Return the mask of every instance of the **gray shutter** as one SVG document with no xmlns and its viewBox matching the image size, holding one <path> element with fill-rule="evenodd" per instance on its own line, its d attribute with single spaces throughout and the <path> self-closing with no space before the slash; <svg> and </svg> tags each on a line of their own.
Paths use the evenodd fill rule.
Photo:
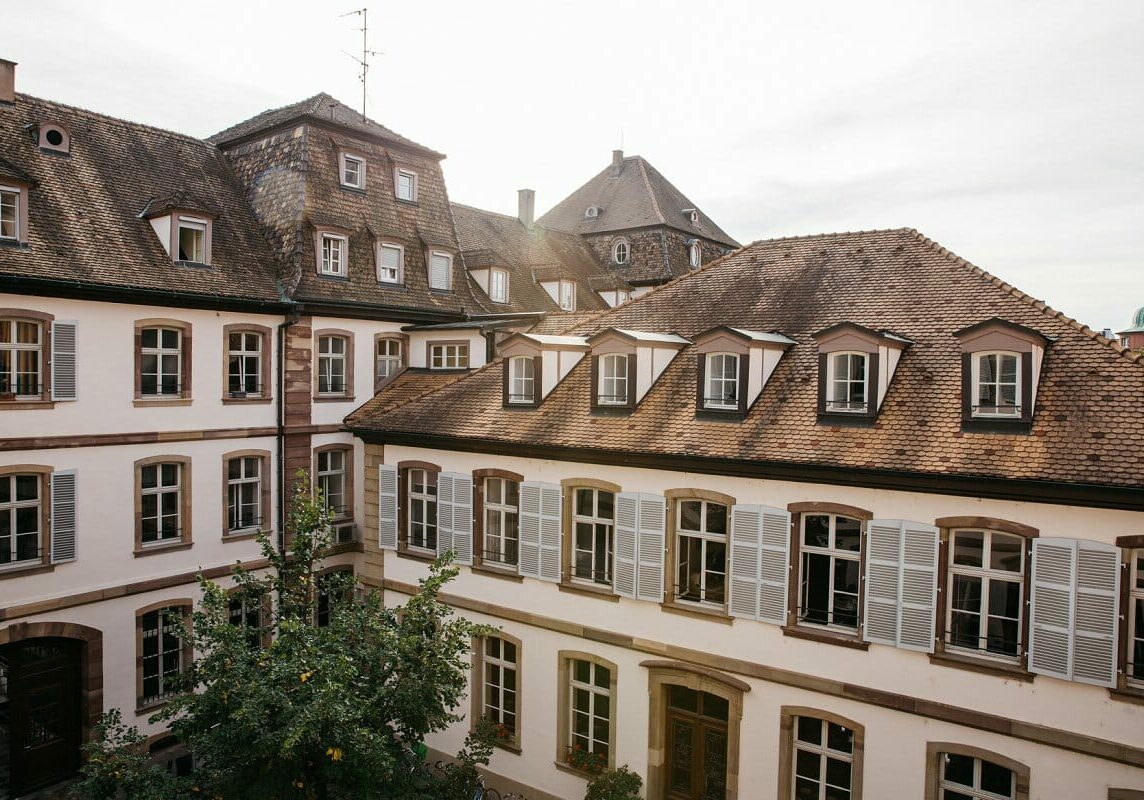
<svg viewBox="0 0 1144 800">
<path fill-rule="evenodd" d="M 761 506 L 762 524 L 761 582 L 758 620 L 784 626 L 787 622 L 788 586 L 790 571 L 790 558 L 789 553 L 791 529 L 791 514 L 786 510 Z"/>
<path fill-rule="evenodd" d="M 454 473 L 440 472 L 437 478 L 437 555 L 441 556 L 454 549 L 453 519 L 454 507 Z"/>
<path fill-rule="evenodd" d="M 866 559 L 863 637 L 866 641 L 893 646 L 897 645 L 898 623 L 900 559 L 902 538 L 902 526 L 900 520 L 872 520 L 867 523 L 866 546 Z"/>
<path fill-rule="evenodd" d="M 636 555 L 637 567 L 636 598 L 659 603 L 663 601 L 664 591 L 664 562 L 666 539 L 665 529 L 666 519 L 666 500 L 660 495 L 640 493 L 639 498 L 638 530 Z"/>
<path fill-rule="evenodd" d="M 1117 548 L 1111 545 L 1080 539 L 1077 543 L 1077 573 L 1075 607 L 1073 666 L 1073 680 L 1115 688 L 1117 668 L 1117 645 L 1120 560 Z"/>
<path fill-rule="evenodd" d="M 562 516 L 562 489 L 558 484 L 540 483 L 539 546 L 539 578 L 559 583 L 561 576 L 561 538 Z"/>
<path fill-rule="evenodd" d="M 51 366 L 51 399 L 57 401 L 72 401 L 77 399 L 77 374 L 76 366 L 77 321 L 57 321 L 52 323 Z"/>
<path fill-rule="evenodd" d="M 1075 581 L 1076 541 L 1071 539 L 1037 538 L 1033 542 L 1030 618 L 1029 668 L 1033 672 L 1069 680 L 1072 672 L 1073 588 Z"/>
<path fill-rule="evenodd" d="M 735 504 L 731 511 L 730 552 L 728 570 L 730 584 L 729 589 L 728 611 L 732 616 L 757 619 L 760 605 L 762 554 L 762 515 L 758 505 Z"/>
<path fill-rule="evenodd" d="M 537 578 L 541 578 L 541 484 L 534 482 L 524 482 L 520 484 L 519 497 L 519 516 L 518 573 L 523 576 Z"/>
<path fill-rule="evenodd" d="M 613 563 L 613 590 L 616 595 L 632 598 L 636 598 L 636 583 L 637 563 L 636 556 L 639 494 L 624 491 L 616 495 L 615 500 L 614 552 Z"/>
<path fill-rule="evenodd" d="M 472 507 L 473 483 L 471 476 L 455 472 L 453 476 L 453 545 L 455 550 L 457 563 L 471 565 L 473 558 L 473 511 Z"/>
<path fill-rule="evenodd" d="M 930 653 L 934 651 L 936 615 L 939 532 L 935 526 L 909 521 L 902 521 L 902 548 L 900 594 L 901 608 L 898 630 L 898 647 Z"/>
<path fill-rule="evenodd" d="M 75 560 L 76 556 L 76 499 L 77 477 L 76 469 L 54 471 L 51 476 L 51 495 L 50 522 L 51 526 L 50 557 L 51 563 L 58 563 Z"/>
<path fill-rule="evenodd" d="M 382 464 L 378 466 L 378 514 L 379 546 L 384 549 L 396 549 L 398 544 L 398 473 L 395 467 Z"/>
</svg>

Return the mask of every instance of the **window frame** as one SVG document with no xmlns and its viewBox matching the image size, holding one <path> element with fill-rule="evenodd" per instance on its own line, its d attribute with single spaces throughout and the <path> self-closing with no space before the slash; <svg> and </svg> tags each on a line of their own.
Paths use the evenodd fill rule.
<svg viewBox="0 0 1144 800">
<path fill-rule="evenodd" d="M 313 402 L 346 402 L 354 400 L 354 334 L 350 330 L 327 328 L 313 331 L 314 370 L 313 375 Z M 343 387 L 341 391 L 321 391 L 322 371 L 323 359 L 330 360 L 331 369 L 329 376 L 333 375 L 332 369 L 333 361 L 339 358 L 343 363 Z M 323 339 L 339 339 L 343 341 L 343 351 L 340 355 L 333 352 L 322 354 Z"/>
<path fill-rule="evenodd" d="M 46 567 L 50 568 L 51 526 L 51 483 L 52 467 L 32 464 L 16 464 L 0 466 L 0 481 L 12 481 L 13 485 L 18 476 L 34 475 L 36 479 L 38 496 L 36 503 L 38 510 L 37 516 L 38 532 L 37 557 L 0 564 L 0 577 L 5 577 L 11 574 L 26 574 L 26 570 L 35 570 Z M 16 508 L 29 501 L 16 501 L 12 493 L 13 499 L 4 504 L 8 508 L 0 508 L 0 513 L 12 512 L 14 518 Z M 15 533 L 12 534 L 10 547 L 17 545 Z M 10 529 L 15 532 L 15 524 Z"/>
<path fill-rule="evenodd" d="M 222 491 L 223 503 L 222 540 L 226 542 L 253 539 L 259 529 L 269 534 L 273 532 L 271 513 L 271 497 L 273 478 L 270 471 L 271 459 L 271 451 L 254 449 L 243 449 L 224 453 L 222 457 Z M 232 459 L 255 459 L 259 466 L 257 497 L 259 517 L 258 524 L 236 529 L 231 529 L 231 487 L 235 483 L 230 477 L 229 469 Z M 243 478 L 242 482 L 249 482 L 249 478 Z"/>
<path fill-rule="evenodd" d="M 817 708 L 784 705 L 780 709 L 780 740 L 778 793 L 776 797 L 788 800 L 794 797 L 796 772 L 794 764 L 798 747 L 797 728 L 798 718 L 812 718 L 844 728 L 852 732 L 852 748 L 849 761 L 851 765 L 850 800 L 862 800 L 865 728 L 861 724 L 833 712 Z M 820 745 L 824 753 L 833 752 Z"/>
<path fill-rule="evenodd" d="M 427 342 L 427 366 L 432 370 L 466 370 L 470 368 L 469 340 L 439 340 Z M 449 366 L 450 357 L 449 356 L 450 348 L 457 348 L 454 359 L 457 363 L 453 366 Z M 435 366 L 436 355 L 435 350 L 441 350 L 440 366 Z M 462 355 L 464 363 L 462 364 Z"/>
<path fill-rule="evenodd" d="M 597 668 L 609 669 L 609 685 L 606 690 L 609 701 L 608 734 L 608 756 L 604 769 L 613 769 L 615 764 L 616 741 L 618 669 L 617 665 L 597 655 L 578 651 L 562 650 L 557 653 L 558 664 L 557 677 L 557 720 L 556 763 L 578 774 L 592 775 L 568 764 L 568 755 L 573 739 L 572 731 L 573 721 L 572 707 L 574 683 L 572 679 L 574 672 L 573 663 L 578 661 L 591 663 L 593 676 Z M 594 687 L 601 690 L 605 687 Z"/>
<path fill-rule="evenodd" d="M 179 263 L 210 265 L 209 246 L 211 222 L 208 218 L 179 214 L 175 214 L 174 226 L 175 261 Z M 183 257 L 182 236 L 184 230 L 199 234 L 199 244 L 201 248 L 201 258 Z"/>
<path fill-rule="evenodd" d="M 394 198 L 402 202 L 413 203 L 418 203 L 419 187 L 419 177 L 417 172 L 411 169 L 404 167 L 396 166 L 394 169 Z M 410 193 L 408 197 L 403 197 L 401 191 L 401 180 L 403 176 L 409 178 Z"/>
<path fill-rule="evenodd" d="M 437 480 L 442 468 L 429 462 L 412 460 L 399 462 L 397 466 L 399 481 L 398 515 L 399 519 L 398 544 L 398 553 L 429 559 L 435 558 L 438 536 L 438 507 Z M 410 544 L 413 521 L 412 508 L 414 500 L 421 502 L 424 509 L 421 523 L 425 528 L 424 544 L 416 545 Z M 426 491 L 414 498 L 412 475 L 413 471 L 421 471 L 425 476 L 423 485 L 427 490 L 431 484 L 433 490 L 432 494 Z M 426 513 L 430 501 L 433 506 L 432 515 Z M 429 544 L 430 526 L 432 535 L 432 545 Z"/>
<path fill-rule="evenodd" d="M 498 686 L 503 706 L 503 673 L 509 669 L 515 674 L 514 707 L 515 726 L 506 736 L 500 728 L 492 741 L 495 746 L 517 754 L 521 754 L 522 688 L 522 641 L 500 629 L 493 634 L 474 638 L 472 650 L 472 680 L 470 730 L 476 730 L 476 720 L 491 718 L 486 715 L 487 705 L 487 688 L 489 684 L 485 668 L 492 663 L 500 668 L 502 685 Z M 489 639 L 501 640 L 500 657 L 489 656 L 485 649 Z M 504 643 L 513 645 L 515 649 L 515 661 L 509 662 L 504 657 Z M 498 719 L 494 724 L 503 725 Z"/>
<path fill-rule="evenodd" d="M 500 304 L 506 304 L 510 302 L 510 275 L 507 270 L 499 268 L 490 268 L 488 283 L 489 287 L 488 296 L 492 302 Z M 497 291 L 497 281 L 498 275 L 501 280 L 500 291 Z"/>
<path fill-rule="evenodd" d="M 694 240 L 688 244 L 688 260 L 689 266 L 692 270 L 697 269 L 702 265 L 702 248 L 700 242 Z"/>
<path fill-rule="evenodd" d="M 167 611 L 174 612 L 180 619 L 185 630 L 181 631 L 178 640 L 179 648 L 167 652 L 177 652 L 179 656 L 179 666 L 178 673 L 181 677 L 193 664 L 193 638 L 189 630 L 191 624 L 192 600 L 188 598 L 179 598 L 160 601 L 135 610 L 136 644 L 136 712 L 140 712 L 153 710 L 163 706 L 179 692 L 176 688 L 153 696 L 144 696 L 144 688 L 147 677 L 146 672 L 147 660 L 156 656 L 146 656 L 144 644 L 146 635 L 145 618 L 152 613 L 160 612 L 156 618 L 161 622 L 157 633 L 161 636 L 166 632 L 162 612 Z M 161 688 L 165 674 L 162 670 L 161 656 L 164 651 L 160 649 L 158 653 L 160 670 L 159 676 Z"/>
<path fill-rule="evenodd" d="M 543 366 L 541 355 L 516 355 L 506 357 L 504 373 L 504 407 L 509 408 L 536 408 L 541 400 L 540 395 Z M 525 364 L 529 364 L 532 374 L 528 376 L 517 375 L 516 368 Z M 515 392 L 518 382 L 523 389 L 525 382 L 531 387 L 531 393 Z"/>
<path fill-rule="evenodd" d="M 597 405 L 601 407 L 631 407 L 633 392 L 632 370 L 630 362 L 636 358 L 636 354 L 620 353 L 606 353 L 598 356 L 597 377 L 595 384 Z M 606 388 L 611 381 L 611 393 L 606 392 Z M 609 370 L 609 364 L 615 365 L 615 369 Z M 622 384 L 623 392 L 618 391 Z"/>
<path fill-rule="evenodd" d="M 14 230 L 13 234 L 9 236 L 0 236 L 0 243 L 12 245 L 20 245 L 26 243 L 28 219 L 27 199 L 28 191 L 26 187 L 10 183 L 0 183 L 0 200 L 5 194 L 13 198 L 13 206 L 12 219 Z"/>
<path fill-rule="evenodd" d="M 866 352 L 854 350 L 841 350 L 828 353 L 827 358 L 825 413 L 857 417 L 868 416 L 873 403 L 870 395 L 871 379 L 871 363 L 876 356 Z M 855 357 L 861 357 L 863 365 L 863 375 L 861 381 L 864 399 L 860 408 L 841 408 L 840 404 L 853 405 L 856 401 L 849 399 L 853 386 L 858 382 L 848 374 L 846 378 L 838 378 L 838 359 L 843 358 L 848 359 L 848 365 Z M 843 381 L 847 388 L 847 399 L 839 400 L 834 394 L 838 381 Z"/>
<path fill-rule="evenodd" d="M 561 279 L 558 281 L 557 292 L 558 297 L 557 302 L 560 309 L 567 312 L 575 312 L 577 306 L 576 302 L 577 298 L 577 287 L 574 281 L 566 279 Z"/>
<path fill-rule="evenodd" d="M 341 473 L 343 505 L 329 507 L 331 524 L 343 524 L 355 519 L 354 472 L 354 447 L 348 444 L 336 443 L 315 447 L 313 451 L 312 472 L 313 478 L 312 485 L 315 498 L 322 487 L 323 480 L 340 473 L 330 468 L 322 470 L 320 466 L 324 456 L 329 465 L 333 453 L 341 454 L 342 461 Z"/>
<path fill-rule="evenodd" d="M 522 481 L 518 478 L 494 474 L 481 477 L 481 491 L 479 497 L 481 520 L 481 537 L 479 541 L 480 561 L 482 565 L 500 568 L 516 568 L 519 563 L 520 523 L 520 485 Z M 492 515 L 499 520 L 499 532 L 497 536 L 501 547 L 491 550 L 488 546 Z M 499 482 L 499 494 L 500 500 L 495 502 L 490 499 L 491 481 Z M 515 484 L 517 499 L 515 505 L 507 502 L 508 492 L 510 484 Z M 495 554 L 497 550 L 504 550 L 500 557 Z M 510 535 L 515 529 L 515 537 Z M 515 557 L 510 556 L 515 549 Z M 515 541 L 515 548 L 511 546 Z"/>
<path fill-rule="evenodd" d="M 12 324 L 13 338 L 18 338 L 18 327 L 20 323 L 32 323 L 38 327 L 38 344 L 33 348 L 16 342 L 0 343 L 0 350 L 14 354 L 10 358 L 12 376 L 18 376 L 16 353 L 33 351 L 37 353 L 37 386 L 40 391 L 36 394 L 22 394 L 13 391 L 13 398 L 3 401 L 0 409 L 24 406 L 15 404 L 48 404 L 52 403 L 50 358 L 52 350 L 52 329 L 55 319 L 53 315 L 31 310 L 0 308 L 0 321 Z"/>
<path fill-rule="evenodd" d="M 670 596 L 672 604 L 689 609 L 699 609 L 726 615 L 730 585 L 729 576 L 731 537 L 731 514 L 735 498 L 708 490 L 670 490 L 664 495 L 668 502 L 668 533 L 671 538 L 668 553 L 670 560 L 666 562 L 665 592 Z M 679 577 L 682 566 L 681 557 L 682 553 L 681 540 L 684 536 L 701 541 L 700 596 L 698 600 L 688 598 L 679 585 Z M 708 542 L 723 545 L 722 602 L 715 602 L 707 599 L 707 575 L 708 571 L 719 574 L 707 568 L 707 556 Z M 682 524 L 683 503 L 700 502 L 700 530 L 683 529 Z M 725 509 L 725 532 L 720 534 L 707 530 L 708 508 L 711 504 L 721 506 Z"/>
<path fill-rule="evenodd" d="M 366 187 L 367 171 L 367 159 L 362 155 L 344 150 L 339 152 L 339 183 L 342 187 L 359 191 L 364 191 Z M 356 184 L 347 180 L 347 168 L 351 161 L 358 165 Z"/>
<path fill-rule="evenodd" d="M 139 557 L 189 548 L 193 545 L 192 461 L 190 457 L 179 455 L 157 455 L 135 460 L 134 465 L 134 493 L 135 501 L 134 524 L 135 533 L 134 544 L 134 556 Z M 178 484 L 177 491 L 179 535 L 166 540 L 159 539 L 155 542 L 143 543 L 143 498 L 147 493 L 142 486 L 143 470 L 169 464 L 177 465 Z"/>
<path fill-rule="evenodd" d="M 247 323 L 236 323 L 223 325 L 223 383 L 224 389 L 222 400 L 224 404 L 251 402 L 271 402 L 273 398 L 273 390 L 270 377 L 270 364 L 273 355 L 270 351 L 272 338 L 269 327 Z M 244 341 L 242 350 L 236 351 L 231 348 L 230 339 L 232 335 L 257 336 L 259 340 L 258 391 L 250 392 L 243 389 L 231 389 L 231 360 L 237 352 L 244 354 L 237 357 L 245 359 L 251 357 Z M 240 377 L 250 377 L 243 368 L 240 372 Z"/>
<path fill-rule="evenodd" d="M 400 243 L 388 240 L 377 241 L 375 248 L 376 276 L 378 284 L 404 286 L 405 274 L 405 246 Z M 398 254 L 398 264 L 395 277 L 391 280 L 383 276 L 383 270 L 390 269 L 383 264 L 383 254 L 384 250 L 396 250 Z"/>
<path fill-rule="evenodd" d="M 317 234 L 317 273 L 319 277 L 325 278 L 348 279 L 349 267 L 349 236 L 342 233 L 326 230 L 319 230 Z M 327 243 L 332 244 L 336 242 L 339 245 L 337 249 L 338 255 L 337 269 L 333 269 L 333 258 L 327 260 Z M 331 246 L 330 252 L 331 256 L 334 251 Z"/>
<path fill-rule="evenodd" d="M 969 410 L 972 418 L 980 420 L 1019 420 L 1024 416 L 1025 410 L 1023 406 L 1024 392 L 1023 360 L 1021 352 L 1002 350 L 983 350 L 971 352 L 971 390 Z M 1012 383 L 1015 400 L 1012 413 L 1001 413 L 996 411 L 989 413 L 979 410 L 987 406 L 981 406 L 981 391 L 982 387 L 981 374 L 982 360 L 989 357 L 1011 357 L 1015 363 L 1015 379 Z M 998 375 L 995 381 L 990 382 L 999 393 L 1002 385 L 1010 385 L 1008 381 L 1002 384 L 999 361 Z M 1002 408 L 998 403 L 991 408 Z"/>
<path fill-rule="evenodd" d="M 375 333 L 373 350 L 374 376 L 374 389 L 375 393 L 391 381 L 405 369 L 407 365 L 409 336 L 394 332 Z M 399 351 L 396 356 L 388 353 L 383 355 L 379 352 L 383 342 L 388 346 L 395 343 Z M 387 363 L 394 363 L 394 369 L 382 377 L 380 367 L 383 361 Z"/>
<path fill-rule="evenodd" d="M 564 566 L 561 577 L 561 586 L 597 594 L 619 602 L 613 593 L 615 554 L 615 497 L 623 491 L 620 485 L 592 478 L 572 478 L 561 481 L 562 492 L 566 499 L 562 513 L 563 518 L 562 525 L 566 535 L 562 536 L 562 562 Z M 611 527 L 606 536 L 608 543 L 608 552 L 605 560 L 608 566 L 607 580 L 602 581 L 577 575 L 576 554 L 582 550 L 577 547 L 577 524 L 589 524 L 593 525 L 592 550 L 592 564 L 596 563 L 597 525 L 604 524 Z M 593 491 L 593 509 L 597 516 L 585 517 L 577 513 L 577 494 L 581 491 Z M 611 520 L 599 516 L 599 492 L 607 492 L 613 494 L 613 511 Z"/>
<path fill-rule="evenodd" d="M 745 363 L 749 363 L 749 358 L 744 359 L 744 354 L 730 351 L 717 351 L 700 354 L 704 361 L 702 386 L 703 400 L 703 409 L 708 411 L 727 412 L 740 412 L 745 410 L 745 394 L 746 382 L 743 375 Z M 716 402 L 718 398 L 712 394 L 716 379 L 724 384 L 733 379 L 735 390 L 735 399 L 731 402 Z M 730 379 L 725 377 L 715 378 L 712 371 L 713 360 L 718 359 L 734 358 L 734 377 Z"/>
<path fill-rule="evenodd" d="M 432 291 L 437 291 L 448 292 L 453 290 L 453 273 L 454 257 L 452 253 L 438 249 L 429 249 L 426 265 L 428 288 Z M 433 284 L 433 265 L 435 259 L 442 259 L 446 262 L 445 269 L 445 285 L 441 286 Z"/>
<path fill-rule="evenodd" d="M 975 746 L 949 742 L 940 742 L 926 741 L 926 775 L 925 800 L 938 800 L 941 796 L 941 786 L 945 755 L 950 754 L 988 761 L 1011 771 L 1014 775 L 1014 791 L 1011 800 L 1029 800 L 1030 770 L 1026 765 L 994 752 Z"/>
<path fill-rule="evenodd" d="M 137 319 L 134 324 L 134 398 L 136 406 L 156 404 L 189 404 L 192 397 L 192 345 L 193 341 L 191 323 L 178 320 L 161 318 Z M 142 376 L 144 349 L 142 341 L 143 332 L 149 329 L 176 329 L 179 333 L 179 356 L 178 391 L 170 394 L 144 394 L 142 390 Z M 157 340 L 161 345 L 161 336 Z"/>
<path fill-rule="evenodd" d="M 273 640 L 272 621 L 272 604 L 270 592 L 255 593 L 235 585 L 226 591 L 228 606 L 228 623 L 250 629 L 248 622 L 251 613 L 256 612 L 258 616 L 258 624 L 251 632 L 257 636 L 256 646 L 261 649 L 269 647 Z M 239 604 L 239 623 L 234 620 L 235 603 Z M 248 643 L 255 644 L 249 638 Z"/>
<path fill-rule="evenodd" d="M 630 241 L 624 236 L 613 241 L 610 250 L 612 264 L 622 266 L 629 263 L 631 256 L 631 248 Z"/>
<path fill-rule="evenodd" d="M 473 566 L 477 569 L 485 568 L 506 575 L 516 576 L 519 562 L 519 526 L 520 522 L 519 501 L 520 484 L 524 483 L 524 475 L 499 468 L 482 468 L 471 471 L 473 490 L 472 506 L 473 518 Z M 517 560 L 511 563 L 485 558 L 485 543 L 487 512 L 487 479 L 498 479 L 516 482 L 518 495 L 517 510 Z"/>
</svg>

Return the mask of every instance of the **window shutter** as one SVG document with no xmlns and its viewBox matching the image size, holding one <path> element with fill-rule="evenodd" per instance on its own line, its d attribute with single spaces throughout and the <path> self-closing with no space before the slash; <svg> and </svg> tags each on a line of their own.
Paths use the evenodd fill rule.
<svg viewBox="0 0 1144 800">
<path fill-rule="evenodd" d="M 539 578 L 558 583 L 561 577 L 561 561 L 562 489 L 558 484 L 540 483 L 539 546 Z"/>
<path fill-rule="evenodd" d="M 784 626 L 787 622 L 788 584 L 790 569 L 789 552 L 791 524 L 791 514 L 786 510 L 761 506 L 762 524 L 761 583 L 758 620 Z"/>
<path fill-rule="evenodd" d="M 441 472 L 437 478 L 437 555 L 441 556 L 450 551 L 454 550 L 454 534 L 453 530 L 455 473 Z"/>
<path fill-rule="evenodd" d="M 934 526 L 904 520 L 872 520 L 867 523 L 867 543 L 866 590 L 864 602 L 864 637 L 867 641 L 926 652 L 934 652 L 939 531 Z"/>
<path fill-rule="evenodd" d="M 58 321 L 52 323 L 51 368 L 51 399 L 57 401 L 72 401 L 77 399 L 77 374 L 76 369 L 77 321 Z"/>
<path fill-rule="evenodd" d="M 613 564 L 613 590 L 616 595 L 632 598 L 636 598 L 636 583 L 637 563 L 636 559 L 638 508 L 639 495 L 635 493 L 626 492 L 615 495 L 614 555 Z"/>
<path fill-rule="evenodd" d="M 1073 679 L 1077 681 L 1115 688 L 1117 665 L 1117 634 L 1119 619 L 1118 607 L 1120 562 L 1117 548 L 1103 543 L 1080 539 L 1077 543 L 1077 573 L 1074 634 Z"/>
<path fill-rule="evenodd" d="M 866 641 L 893 646 L 897 646 L 899 594 L 899 580 L 902 539 L 902 526 L 899 520 L 872 520 L 867 523 L 864 613 L 864 637 Z"/>
<path fill-rule="evenodd" d="M 456 563 L 471 565 L 473 560 L 473 510 L 472 506 L 473 490 L 473 480 L 469 474 L 453 473 L 453 506 L 452 527 L 453 545 Z"/>
<path fill-rule="evenodd" d="M 52 564 L 75 560 L 76 556 L 76 495 L 77 473 L 75 469 L 54 471 L 51 476 L 51 505 L 50 509 L 51 525 L 50 559 Z"/>
<path fill-rule="evenodd" d="M 522 482 L 519 491 L 519 513 L 518 574 L 528 577 L 540 578 L 541 564 L 541 484 L 534 482 Z"/>
<path fill-rule="evenodd" d="M 1076 541 L 1069 539 L 1048 538 L 1033 540 L 1029 657 L 1029 671 L 1066 680 L 1070 680 L 1073 619 L 1073 587 L 1075 580 Z"/>
<path fill-rule="evenodd" d="M 732 507 L 729 566 L 730 586 L 728 609 L 732 616 L 754 619 L 758 617 L 760 604 L 762 552 L 762 517 L 759 506 L 737 504 Z"/>
<path fill-rule="evenodd" d="M 640 493 L 638 503 L 637 572 L 636 599 L 662 602 L 664 593 L 664 567 L 666 502 L 662 496 Z"/>
<path fill-rule="evenodd" d="M 697 410 L 701 410 L 705 408 L 705 398 L 706 388 L 705 384 L 706 378 L 706 355 L 702 353 L 697 353 L 696 370 L 697 381 L 696 392 L 696 406 Z"/>
<path fill-rule="evenodd" d="M 398 473 L 395 467 L 383 464 L 378 466 L 378 512 L 379 546 L 384 549 L 396 550 L 398 542 Z"/>
</svg>

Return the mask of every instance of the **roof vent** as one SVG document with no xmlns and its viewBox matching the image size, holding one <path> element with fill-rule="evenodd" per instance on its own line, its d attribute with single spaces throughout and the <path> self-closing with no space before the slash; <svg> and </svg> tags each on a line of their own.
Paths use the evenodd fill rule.
<svg viewBox="0 0 1144 800">
<path fill-rule="evenodd" d="M 44 151 L 65 154 L 70 153 L 71 137 L 67 130 L 61 125 L 54 123 L 43 123 L 38 126 L 37 135 L 37 145 Z"/>
<path fill-rule="evenodd" d="M 594 219 L 598 217 L 600 209 L 599 207 L 594 205 L 588 207 L 585 211 L 584 215 L 586 219 Z"/>
<path fill-rule="evenodd" d="M 697 224 L 699 220 L 699 214 L 697 209 L 693 208 L 685 208 L 681 210 L 689 219 L 692 224 Z"/>
</svg>

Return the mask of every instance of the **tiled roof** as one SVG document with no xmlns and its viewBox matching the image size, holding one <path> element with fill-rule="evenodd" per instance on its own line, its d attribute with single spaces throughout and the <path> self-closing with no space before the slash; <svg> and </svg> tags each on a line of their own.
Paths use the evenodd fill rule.
<svg viewBox="0 0 1144 800">
<path fill-rule="evenodd" d="M 589 413 L 590 365 L 584 358 L 534 412 L 502 409 L 502 361 L 495 361 L 472 375 L 384 415 L 360 415 L 360 430 L 401 433 L 431 430 L 439 436 L 535 445 L 919 473 L 1139 487 L 1144 469 L 1144 439 L 1139 410 L 1144 391 L 1144 358 L 1133 359 L 1102 337 L 953 254 L 910 228 L 761 241 L 656 289 L 633 303 L 593 316 L 567 333 L 590 334 L 606 328 L 625 328 L 693 335 L 721 324 L 759 331 L 780 330 L 797 342 L 784 355 L 763 391 L 742 422 L 697 421 L 694 406 L 696 371 L 695 346 L 682 349 L 631 416 L 594 416 Z M 1026 434 L 961 432 L 960 345 L 952 332 L 995 315 L 1057 338 L 1046 350 L 1032 431 Z M 877 329 L 889 329 L 916 342 L 903 354 L 875 424 L 861 428 L 817 423 L 818 359 L 812 333 L 846 320 Z"/>
<path fill-rule="evenodd" d="M 457 381 L 469 373 L 455 370 L 436 370 L 417 368 L 408 368 L 400 373 L 382 387 L 375 396 L 346 417 L 346 423 L 352 425 L 363 419 L 372 418 Z"/>
<path fill-rule="evenodd" d="M 588 320 L 592 319 L 602 312 L 552 313 L 547 315 L 529 330 L 530 333 L 539 334 L 561 335 L 573 330 Z"/>
<path fill-rule="evenodd" d="M 443 155 L 398 134 L 339 101 L 330 95 L 323 92 L 301 101 L 275 109 L 268 110 L 215 134 L 208 138 L 209 142 L 222 146 L 259 132 L 269 130 L 292 121 L 307 118 L 315 119 L 350 129 L 355 132 L 368 134 L 436 158 L 444 158 Z"/>
<path fill-rule="evenodd" d="M 578 283 L 577 306 L 583 310 L 599 310 L 608 307 L 594 290 L 590 281 L 609 276 L 608 270 L 598 264 L 590 250 L 577 235 L 549 229 L 539 225 L 528 228 L 516 218 L 452 202 L 453 218 L 467 268 L 495 265 L 505 267 L 510 273 L 510 302 L 506 304 L 494 303 L 475 286 L 472 291 L 489 311 L 555 311 L 559 306 L 537 281 L 544 280 L 572 279 Z"/>
<path fill-rule="evenodd" d="M 551 228 L 584 234 L 612 232 L 650 226 L 665 225 L 731 247 L 739 247 L 738 243 L 641 156 L 624 157 L 619 173 L 610 165 L 539 218 L 539 222 Z M 597 218 L 585 218 L 585 212 L 590 205 L 600 208 Z M 684 209 L 697 209 L 698 221 L 693 224 Z"/>
<path fill-rule="evenodd" d="M 9 167 L 25 174 L 36 184 L 29 194 L 28 248 L 0 248 L 0 275 L 60 280 L 68 283 L 142 289 L 278 302 L 276 263 L 225 156 L 216 147 L 187 136 L 20 94 L 12 106 L 0 106 L 0 151 Z M 181 194 L 208 201 L 212 215 L 212 264 L 209 268 L 174 265 L 148 220 L 139 215 L 151 202 Z M 71 134 L 71 155 L 40 152 L 27 127 L 46 122 L 62 124 Z"/>
</svg>

